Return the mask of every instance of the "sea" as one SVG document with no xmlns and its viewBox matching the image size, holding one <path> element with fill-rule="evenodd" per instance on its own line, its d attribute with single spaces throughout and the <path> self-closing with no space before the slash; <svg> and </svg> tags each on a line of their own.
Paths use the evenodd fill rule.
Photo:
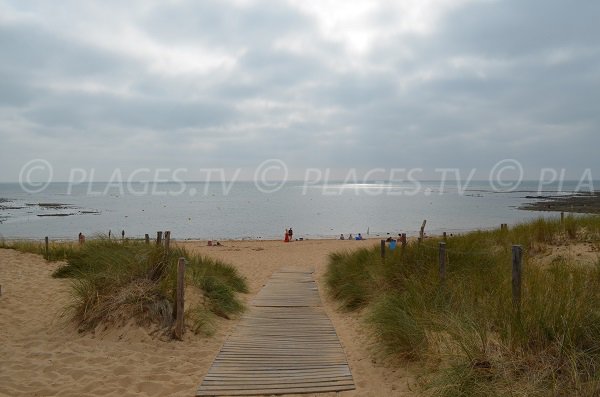
<svg viewBox="0 0 600 397">
<path fill-rule="evenodd" d="M 288 181 L 263 185 L 249 181 L 237 182 L 83 183 L 76 184 L 53 182 L 35 191 L 18 183 L 0 183 L 0 239 L 76 239 L 79 233 L 89 236 L 108 233 L 120 237 L 123 230 L 127 238 L 142 238 L 146 233 L 154 237 L 157 231 L 170 231 L 173 239 L 225 240 L 230 239 L 283 239 L 285 228 L 293 228 L 295 239 L 334 238 L 351 233 L 373 238 L 401 233 L 416 235 L 423 221 L 427 220 L 425 231 L 430 234 L 454 233 L 499 227 L 501 223 L 516 224 L 533 218 L 556 217 L 557 213 L 520 210 L 520 206 L 542 196 L 570 194 L 579 189 L 577 181 L 542 186 L 536 181 L 526 181 L 501 189 L 486 181 L 472 181 L 466 183 L 431 181 L 353 183 L 331 182 L 319 185 Z"/>
</svg>

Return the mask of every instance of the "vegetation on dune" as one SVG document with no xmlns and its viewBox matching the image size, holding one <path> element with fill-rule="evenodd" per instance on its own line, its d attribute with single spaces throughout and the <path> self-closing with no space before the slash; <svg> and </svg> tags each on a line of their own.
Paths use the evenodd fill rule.
<svg viewBox="0 0 600 397">
<path fill-rule="evenodd" d="M 420 377 L 423 394 L 435 396 L 547 396 L 600 395 L 600 260 L 594 265 L 583 266 L 558 255 L 546 266 L 538 265 L 535 258 L 548 253 L 549 246 L 585 243 L 598 250 L 600 239 L 600 217 L 566 217 L 563 224 L 558 220 L 540 220 L 519 225 L 510 230 L 480 231 L 447 239 L 447 276 L 445 282 L 440 281 L 438 259 L 438 239 L 428 239 L 420 245 L 416 243 L 387 252 L 385 262 L 381 260 L 379 248 L 331 255 L 326 278 L 330 293 L 348 310 L 364 309 L 366 321 L 378 343 L 381 353 L 396 359 L 420 362 L 424 370 Z M 521 309 L 513 307 L 511 296 L 511 245 L 522 244 L 524 252 L 524 268 Z"/>
<path fill-rule="evenodd" d="M 73 300 L 68 310 L 82 331 L 92 330 L 99 326 L 121 325 L 133 319 L 140 325 L 153 325 L 168 331 L 174 322 L 173 313 L 176 291 L 177 262 L 180 257 L 186 258 L 186 310 L 187 324 L 196 332 L 207 334 L 214 332 L 216 325 L 216 316 L 227 318 L 242 312 L 245 308 L 236 294 L 248 292 L 246 282 L 233 266 L 210 258 L 192 254 L 182 248 L 172 248 L 167 252 L 164 247 L 133 240 L 116 240 L 98 236 L 81 245 L 66 243 L 51 243 L 49 257 L 56 260 L 66 260 L 65 264 L 57 268 L 53 275 L 57 278 L 70 278 L 73 283 Z M 20 251 L 44 254 L 44 244 L 25 242 L 1 243 L 0 248 L 12 248 Z"/>
<path fill-rule="evenodd" d="M 13 249 L 22 252 L 37 254 L 46 257 L 45 246 L 44 242 L 29 240 L 22 240 L 10 241 L 0 240 L 0 248 L 9 249 Z M 78 248 L 77 244 L 70 242 L 62 242 L 50 241 L 48 247 L 48 256 L 46 259 L 50 261 L 64 261 Z"/>
</svg>

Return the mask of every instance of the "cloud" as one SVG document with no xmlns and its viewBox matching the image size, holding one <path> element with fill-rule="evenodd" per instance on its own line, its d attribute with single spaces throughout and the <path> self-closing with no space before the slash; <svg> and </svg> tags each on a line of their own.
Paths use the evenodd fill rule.
<svg viewBox="0 0 600 397">
<path fill-rule="evenodd" d="M 577 177 L 580 169 L 599 167 L 593 160 L 600 141 L 598 104 L 600 97 L 600 28 L 596 23 L 600 5 L 592 0 L 569 3 L 556 0 L 497 1 L 493 0 L 347 1 L 203 1 L 175 1 L 89 2 L 67 1 L 59 8 L 42 1 L 0 1 L 0 52 L 5 55 L 0 66 L 0 154 L 1 180 L 16 180 L 21 164 L 33 156 L 45 156 L 55 162 L 64 176 L 70 167 L 119 163 L 130 168 L 163 166 L 174 163 L 197 167 L 249 167 L 269 158 L 281 158 L 294 167 L 462 167 L 491 167 L 499 158 L 518 158 L 528 167 L 569 167 Z"/>
</svg>

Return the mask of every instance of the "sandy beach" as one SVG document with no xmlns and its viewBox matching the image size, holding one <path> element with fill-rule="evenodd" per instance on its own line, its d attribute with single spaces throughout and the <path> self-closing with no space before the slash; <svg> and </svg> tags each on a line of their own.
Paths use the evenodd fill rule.
<svg viewBox="0 0 600 397">
<path fill-rule="evenodd" d="M 69 302 L 70 286 L 68 280 L 51 278 L 51 273 L 59 264 L 46 262 L 41 256 L 0 249 L 0 283 L 2 290 L 0 301 L 0 396 L 192 396 L 227 336 L 239 320 L 220 320 L 217 333 L 210 338 L 187 332 L 182 342 L 171 341 L 134 326 L 82 334 L 62 316 Z M 224 260 L 235 265 L 248 281 L 250 292 L 242 297 L 247 302 L 260 290 L 272 273 L 283 266 L 293 266 L 314 268 L 324 308 L 332 320 L 346 353 L 357 389 L 353 391 L 329 394 L 344 396 L 397 396 L 412 395 L 411 386 L 414 382 L 409 370 L 393 368 L 377 360 L 370 349 L 371 345 L 357 314 L 340 313 L 335 303 L 327 297 L 323 276 L 326 269 L 328 255 L 334 251 L 355 249 L 379 244 L 379 239 L 363 241 L 311 240 L 286 243 L 279 241 L 222 241 L 220 246 L 208 247 L 206 241 L 188 241 L 178 243 L 193 251 Z"/>
</svg>

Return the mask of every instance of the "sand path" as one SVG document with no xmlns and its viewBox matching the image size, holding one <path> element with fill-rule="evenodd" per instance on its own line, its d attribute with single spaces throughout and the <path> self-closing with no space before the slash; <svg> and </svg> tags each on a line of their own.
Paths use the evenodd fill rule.
<svg viewBox="0 0 600 397">
<path fill-rule="evenodd" d="M 40 256 L 0 249 L 0 284 L 2 288 L 0 299 L 0 396 L 193 396 L 199 384 L 229 333 L 239 320 L 220 321 L 217 333 L 209 338 L 186 333 L 184 342 L 161 340 L 144 330 L 129 326 L 114 330 L 82 335 L 60 316 L 70 299 L 69 281 L 53 279 L 49 276 L 58 265 L 45 262 Z M 207 247 L 205 242 L 187 242 L 182 244 L 195 251 L 225 260 L 235 265 L 248 280 L 251 292 L 243 297 L 248 301 L 260 290 L 272 273 L 282 266 L 314 266 L 324 308 L 331 320 L 344 347 L 357 389 L 332 395 L 347 396 L 410 396 L 408 384 L 413 380 L 406 370 L 389 368 L 373 359 L 367 338 L 356 314 L 338 313 L 336 304 L 327 297 L 323 280 L 328 253 L 342 249 L 351 249 L 376 243 L 376 241 L 354 242 L 327 240 L 313 240 L 286 244 L 272 241 L 227 241 L 220 247 Z"/>
</svg>

